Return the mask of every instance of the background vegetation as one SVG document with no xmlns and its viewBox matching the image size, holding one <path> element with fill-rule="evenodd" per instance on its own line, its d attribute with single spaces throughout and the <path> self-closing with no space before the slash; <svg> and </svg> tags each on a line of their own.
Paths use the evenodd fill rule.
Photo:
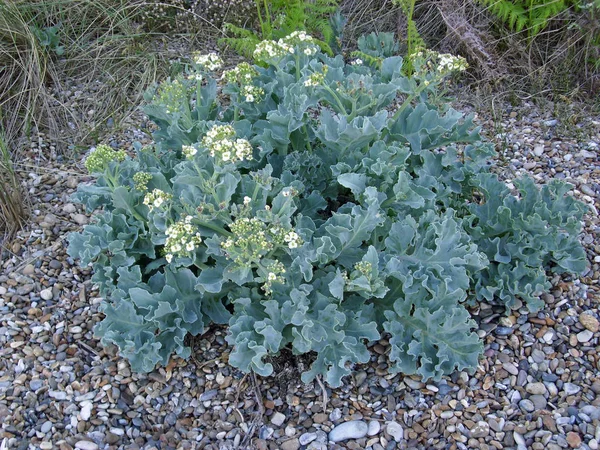
<svg viewBox="0 0 600 450">
<path fill-rule="evenodd" d="M 0 220 L 0 233 L 18 229 L 24 210 L 17 162 L 31 134 L 43 129 L 57 144 L 57 148 L 68 156 L 102 137 L 108 123 L 118 125 L 120 120 L 137 108 L 146 87 L 169 73 L 172 60 L 194 48 L 216 47 L 217 40 L 237 37 L 222 30 L 225 25 L 239 32 L 244 28 L 257 37 L 274 30 L 280 22 L 288 29 L 311 27 L 324 32 L 323 42 L 330 41 L 332 28 L 323 21 L 323 12 L 331 12 L 334 0 L 314 0 L 309 8 L 286 9 L 279 0 L 261 0 L 262 18 L 253 0 L 5 0 L 0 5 L 0 112 L 0 131 L 3 137 Z M 403 44 L 402 54 L 419 42 L 432 49 L 466 56 L 471 67 L 469 83 L 496 92 L 516 89 L 552 97 L 595 98 L 600 90 L 600 0 L 343 0 L 338 4 L 346 23 L 343 31 L 342 50 L 348 53 L 356 49 L 358 36 L 375 31 L 395 32 Z M 98 81 L 93 119 L 77 107 L 56 97 L 67 79 L 83 85 Z M 266 4 L 272 13 L 265 28 Z M 224 39 L 221 44 L 235 43 Z"/>
</svg>

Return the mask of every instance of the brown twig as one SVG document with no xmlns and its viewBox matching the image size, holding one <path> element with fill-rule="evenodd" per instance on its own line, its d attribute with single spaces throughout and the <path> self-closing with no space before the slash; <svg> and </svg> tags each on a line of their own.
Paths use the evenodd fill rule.
<svg viewBox="0 0 600 450">
<path fill-rule="evenodd" d="M 317 375 L 316 379 L 322 391 L 322 399 L 323 412 L 325 413 L 327 409 L 328 401 L 328 395 L 325 387 L 321 379 L 321 375 Z"/>
</svg>

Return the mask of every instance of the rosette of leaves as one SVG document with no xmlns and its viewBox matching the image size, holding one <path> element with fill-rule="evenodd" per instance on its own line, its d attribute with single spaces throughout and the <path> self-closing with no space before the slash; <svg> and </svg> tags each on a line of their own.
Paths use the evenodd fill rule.
<svg viewBox="0 0 600 450">
<path fill-rule="evenodd" d="M 450 108 L 442 114 L 426 100 L 430 87 L 402 75 L 402 57 L 386 57 L 379 68 L 347 64 L 342 57 L 307 51 L 300 42 L 293 52 L 277 55 L 245 72 L 244 85 L 251 83 L 261 95 L 248 101 L 235 77 L 219 82 L 209 72 L 200 77 L 183 76 L 178 81 L 178 105 L 165 105 L 159 89 L 148 94 L 145 112 L 159 125 L 153 145 L 122 161 L 108 161 L 93 184 L 80 187 L 75 197 L 90 210 L 102 207 L 93 224 L 70 236 L 69 254 L 94 267 L 94 281 L 101 287 L 106 317 L 95 330 L 105 343 L 115 343 L 137 371 L 151 371 L 157 363 L 165 364 L 173 353 L 186 358 L 185 335 L 203 333 L 210 323 L 229 323 L 230 363 L 241 370 L 271 375 L 271 357 L 286 347 L 296 354 L 312 353 L 314 361 L 302 378 L 306 383 L 319 374 L 332 386 L 339 386 L 354 364 L 369 361 L 368 344 L 389 333 L 389 370 L 438 379 L 451 371 L 476 368 L 482 347 L 467 307 L 481 300 L 511 307 L 523 301 L 532 311 L 541 306 L 539 296 L 548 285 L 545 271 L 578 272 L 586 268 L 585 255 L 577 239 L 584 207 L 568 195 L 569 185 L 556 181 L 540 189 L 529 179 L 515 181 L 516 192 L 488 172 L 493 146 L 482 142 L 470 119 Z M 176 226 L 194 235 L 177 247 L 171 231 Z M 241 142 L 243 157 L 233 158 L 228 152 Z"/>
</svg>

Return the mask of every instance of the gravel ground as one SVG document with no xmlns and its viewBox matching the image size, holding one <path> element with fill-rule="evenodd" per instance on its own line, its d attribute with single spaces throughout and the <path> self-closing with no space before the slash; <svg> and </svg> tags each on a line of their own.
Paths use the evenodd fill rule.
<svg viewBox="0 0 600 450">
<path fill-rule="evenodd" d="M 98 294 L 90 280 L 90 269 L 80 267 L 66 255 L 66 234 L 91 220 L 69 197 L 79 183 L 88 181 L 80 166 L 42 158 L 53 145 L 42 135 L 35 139 L 21 166 L 33 204 L 32 222 L 2 253 L 0 272 L 0 448 L 124 449 L 272 449 L 291 450 L 428 448 L 435 449 L 598 449 L 600 440 L 600 384 L 598 300 L 600 271 L 599 208 L 600 186 L 600 118 L 587 116 L 571 124 L 574 114 L 551 115 L 552 108 L 524 103 L 517 109 L 503 105 L 495 120 L 480 110 L 478 120 L 488 136 L 498 143 L 500 173 L 507 179 L 528 172 L 541 182 L 552 177 L 566 179 L 575 185 L 574 195 L 589 205 L 583 236 L 591 267 L 580 279 L 554 277 L 552 291 L 544 295 L 548 307 L 534 315 L 522 308 L 506 318 L 501 309 L 482 304 L 475 314 L 485 346 L 485 356 L 473 376 L 461 371 L 437 383 L 425 384 L 418 379 L 386 374 L 388 343 L 384 339 L 372 347 L 372 363 L 358 367 L 342 388 L 323 392 L 319 383 L 304 385 L 296 377 L 303 363 L 282 355 L 276 362 L 278 376 L 266 378 L 245 376 L 227 364 L 229 350 L 221 327 L 193 340 L 194 358 L 187 361 L 174 358 L 170 365 L 147 375 L 135 374 L 113 348 L 105 348 L 93 337 L 92 328 L 100 319 Z M 110 143 L 128 149 L 132 141 L 148 139 L 138 128 L 143 119 L 138 117 Z"/>
</svg>

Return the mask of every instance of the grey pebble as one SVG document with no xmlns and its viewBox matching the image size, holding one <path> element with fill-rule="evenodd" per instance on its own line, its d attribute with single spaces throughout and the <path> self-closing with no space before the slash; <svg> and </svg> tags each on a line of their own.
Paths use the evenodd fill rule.
<svg viewBox="0 0 600 450">
<path fill-rule="evenodd" d="M 205 391 L 200 397 L 200 401 L 207 401 L 212 399 L 216 397 L 218 393 L 218 390 L 216 389 L 210 389 L 212 390 Z"/>
<path fill-rule="evenodd" d="M 329 434 L 329 440 L 333 442 L 338 442 L 350 439 L 359 439 L 366 436 L 368 431 L 368 426 L 365 422 L 357 420 L 345 422 L 333 428 Z"/>
<path fill-rule="evenodd" d="M 386 427 L 386 431 L 389 435 L 393 437 L 396 442 L 400 442 L 403 438 L 404 434 L 403 435 L 404 431 L 401 425 L 395 421 L 391 421 L 387 423 Z"/>
<path fill-rule="evenodd" d="M 568 395 L 574 395 L 580 392 L 581 388 L 575 384 L 571 383 L 564 383 L 563 387 L 563 391 Z"/>
<path fill-rule="evenodd" d="M 47 421 L 43 423 L 40 429 L 41 432 L 45 434 L 51 431 L 53 425 L 52 422 L 48 421 Z"/>
<path fill-rule="evenodd" d="M 304 433 L 299 437 L 299 441 L 301 445 L 307 445 L 317 439 L 317 434 L 313 432 L 307 432 L 309 433 Z"/>
<path fill-rule="evenodd" d="M 381 428 L 381 426 L 379 422 L 375 420 L 371 420 L 368 424 L 368 428 L 367 435 L 369 436 L 373 436 L 379 433 Z"/>
</svg>

